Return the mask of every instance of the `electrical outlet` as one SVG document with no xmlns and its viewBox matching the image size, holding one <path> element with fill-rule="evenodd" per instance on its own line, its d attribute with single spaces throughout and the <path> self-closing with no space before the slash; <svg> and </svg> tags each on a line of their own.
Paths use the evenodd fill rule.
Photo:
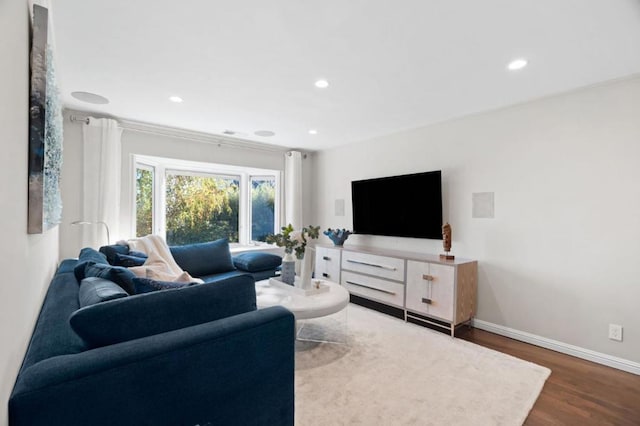
<svg viewBox="0 0 640 426">
<path fill-rule="evenodd" d="M 623 332 L 623 328 L 621 325 L 613 324 L 609 324 L 609 339 L 618 341 L 622 341 L 624 339 L 622 338 Z"/>
</svg>

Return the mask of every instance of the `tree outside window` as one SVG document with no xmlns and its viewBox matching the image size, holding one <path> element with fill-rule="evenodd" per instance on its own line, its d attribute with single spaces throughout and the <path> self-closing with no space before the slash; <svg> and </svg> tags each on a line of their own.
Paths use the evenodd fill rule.
<svg viewBox="0 0 640 426">
<path fill-rule="evenodd" d="M 184 175 L 168 173 L 166 177 L 166 240 L 169 245 L 178 245 L 216 240 L 222 238 L 226 238 L 231 242 L 239 242 L 239 177 L 205 176 Z"/>
</svg>

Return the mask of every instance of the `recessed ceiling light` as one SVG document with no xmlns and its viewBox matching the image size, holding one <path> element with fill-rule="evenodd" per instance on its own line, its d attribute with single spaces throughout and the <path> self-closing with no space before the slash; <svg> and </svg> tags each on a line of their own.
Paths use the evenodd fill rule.
<svg viewBox="0 0 640 426">
<path fill-rule="evenodd" d="M 80 91 L 71 92 L 71 96 L 83 102 L 94 104 L 108 104 L 109 100 L 102 96 L 93 93 Z"/>
<path fill-rule="evenodd" d="M 528 62 L 526 59 L 520 58 L 512 61 L 508 64 L 507 68 L 512 71 L 519 70 L 527 66 Z"/>
<path fill-rule="evenodd" d="M 271 137 L 275 135 L 275 132 L 267 130 L 259 130 L 254 132 L 255 135 L 263 137 Z"/>
<path fill-rule="evenodd" d="M 311 129 L 307 132 L 311 135 L 317 135 L 318 131 L 314 129 Z"/>
<path fill-rule="evenodd" d="M 182 103 L 183 101 L 183 99 L 181 97 L 177 96 L 170 96 L 169 99 L 171 102 L 178 103 Z"/>
<path fill-rule="evenodd" d="M 326 88 L 329 86 L 329 82 L 327 80 L 321 79 L 319 80 L 318 80 L 314 83 L 316 87 L 321 88 Z"/>
</svg>

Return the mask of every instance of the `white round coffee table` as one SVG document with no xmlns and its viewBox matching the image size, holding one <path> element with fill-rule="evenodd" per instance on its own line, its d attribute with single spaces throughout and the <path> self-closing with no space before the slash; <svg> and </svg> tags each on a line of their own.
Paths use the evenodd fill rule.
<svg viewBox="0 0 640 426">
<path fill-rule="evenodd" d="M 297 320 L 317 318 L 330 315 L 338 312 L 345 308 L 349 302 L 349 292 L 339 284 L 334 282 L 323 280 L 313 280 L 313 282 L 319 281 L 329 287 L 328 291 L 321 293 L 309 295 L 298 294 L 293 287 L 290 290 L 287 285 L 281 285 L 275 286 L 270 284 L 269 280 L 264 280 L 256 282 L 256 297 L 257 307 L 261 308 L 278 305 L 282 306 L 290 310 L 294 315 Z"/>
</svg>

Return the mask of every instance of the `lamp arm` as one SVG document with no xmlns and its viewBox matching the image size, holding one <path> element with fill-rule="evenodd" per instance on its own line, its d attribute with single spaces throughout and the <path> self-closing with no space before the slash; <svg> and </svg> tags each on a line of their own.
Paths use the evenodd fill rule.
<svg viewBox="0 0 640 426">
<path fill-rule="evenodd" d="M 107 237 L 107 241 L 109 245 L 110 243 L 110 235 L 109 228 L 106 222 L 102 221 L 98 221 L 94 223 L 96 223 L 104 225 L 106 231 Z"/>
</svg>

